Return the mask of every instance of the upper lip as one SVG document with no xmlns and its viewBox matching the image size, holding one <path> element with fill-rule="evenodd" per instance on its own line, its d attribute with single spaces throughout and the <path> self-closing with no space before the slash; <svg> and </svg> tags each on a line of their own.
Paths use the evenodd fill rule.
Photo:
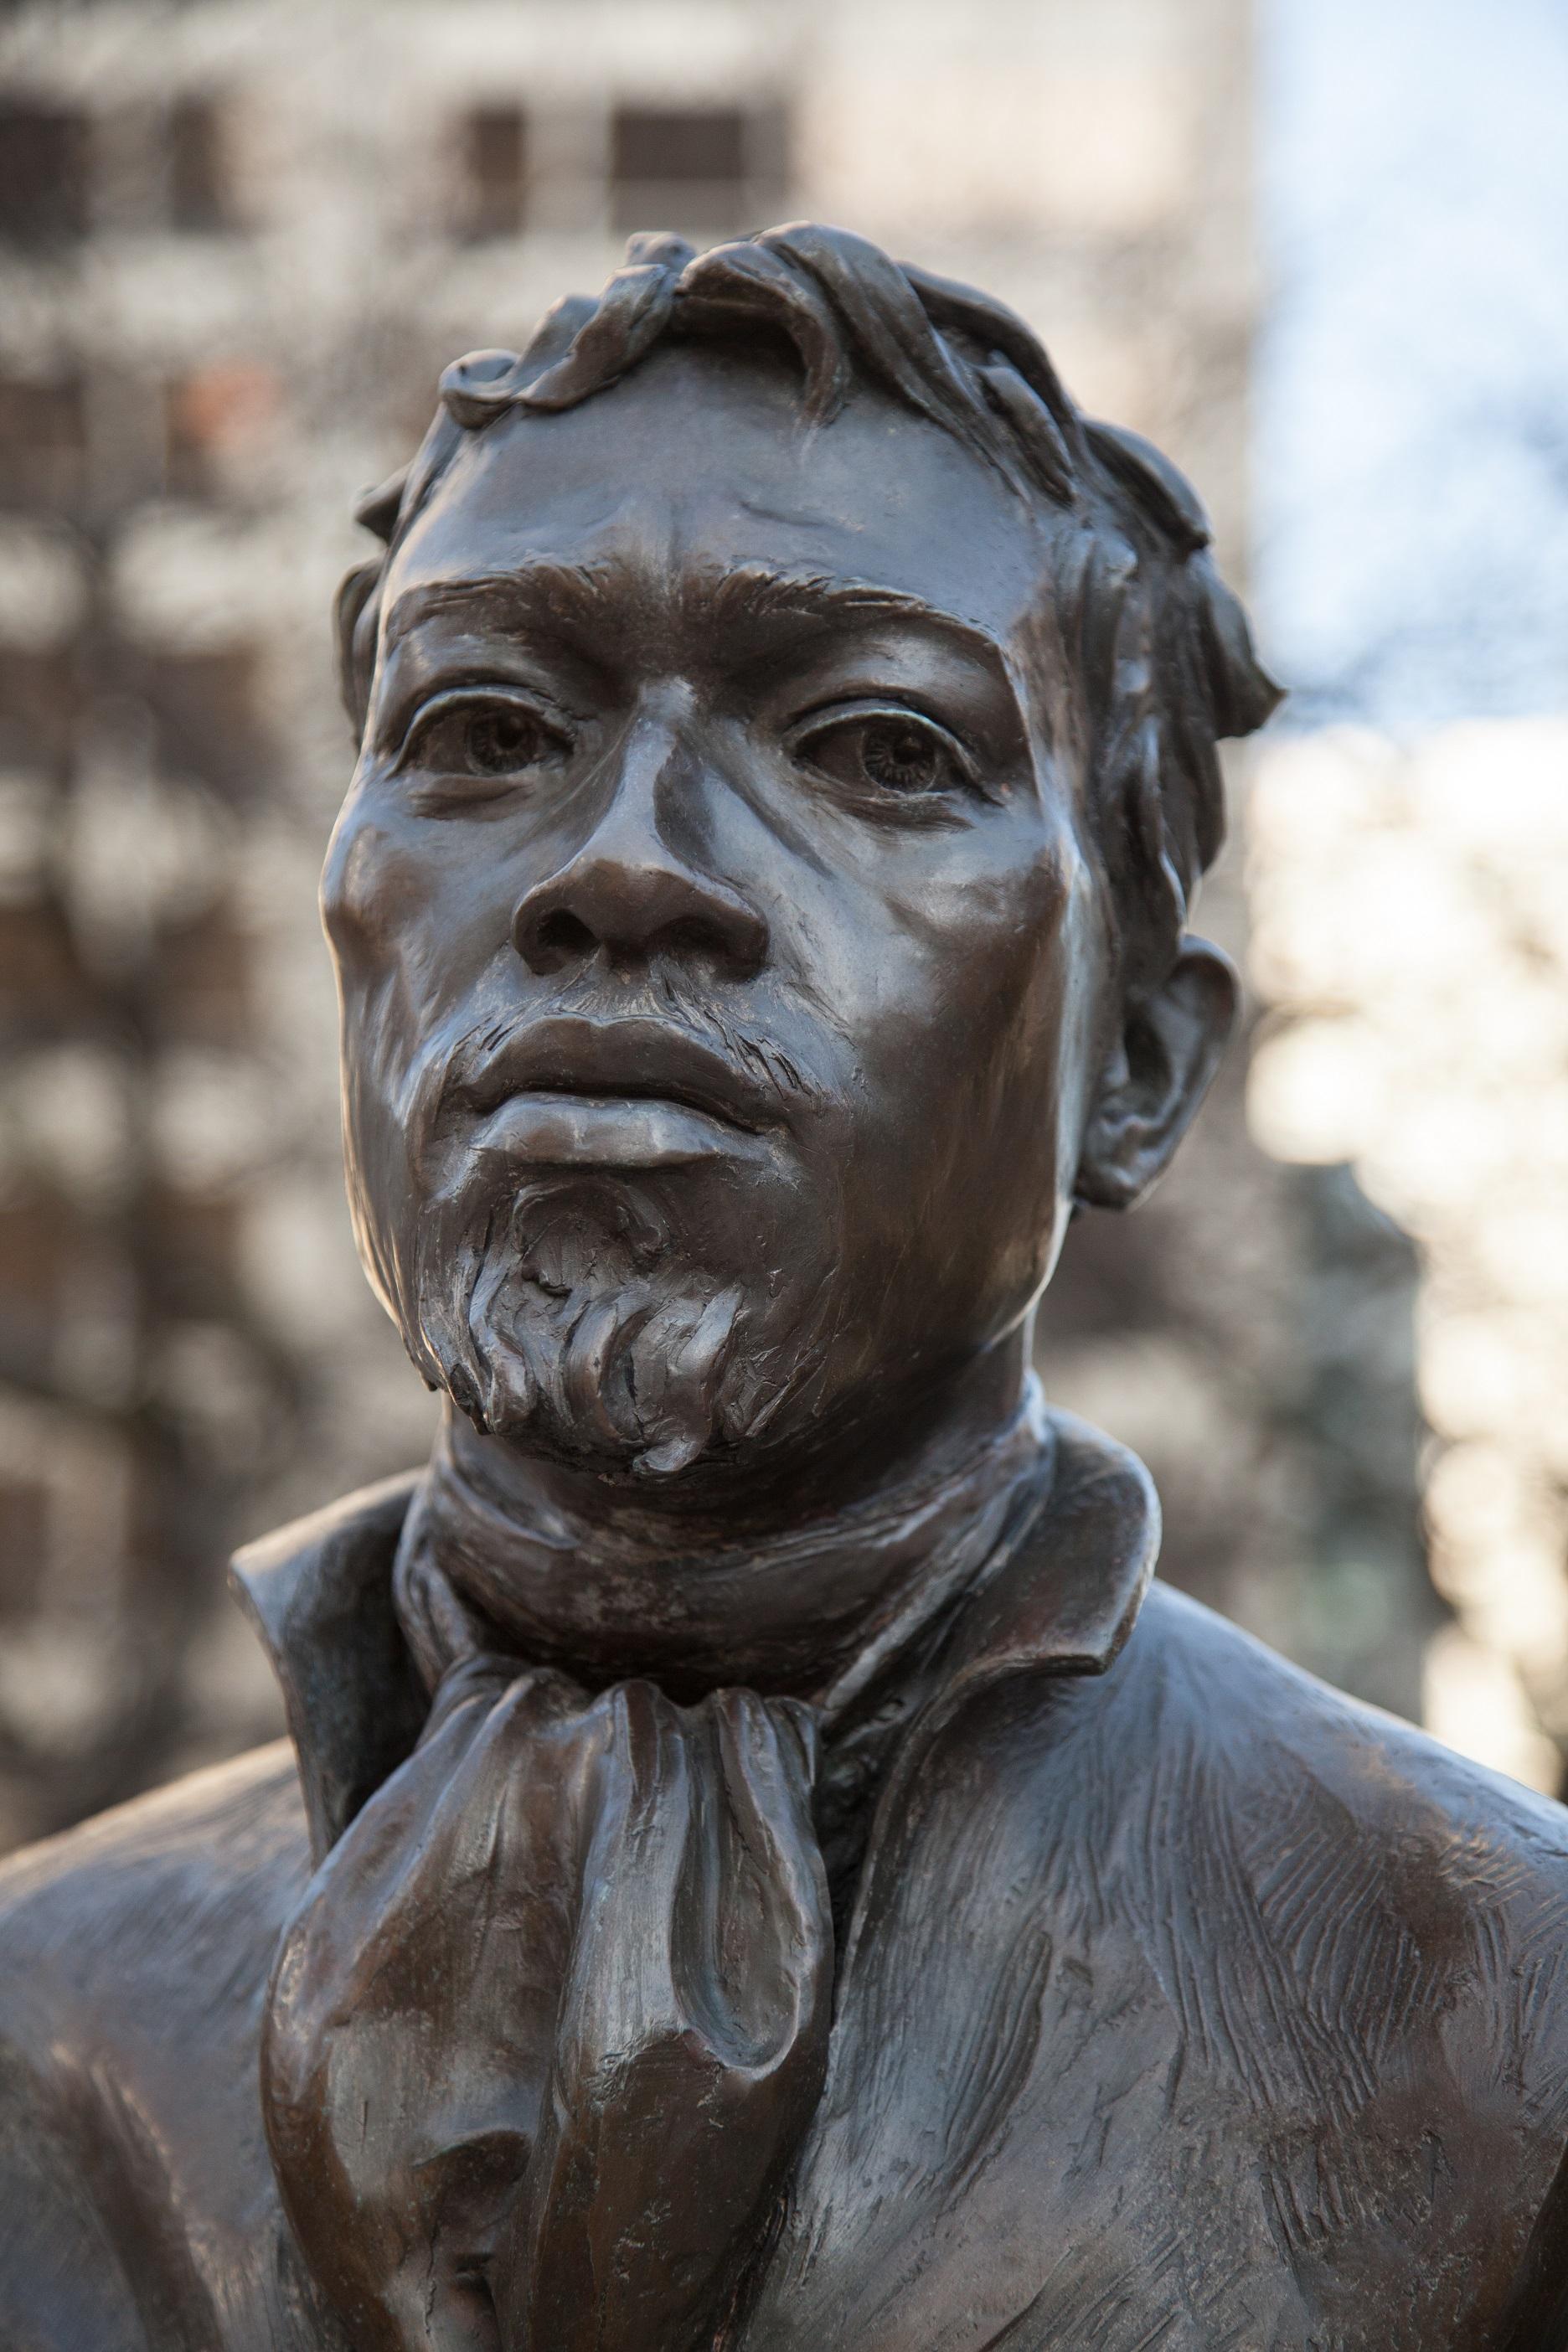
<svg viewBox="0 0 1568 2352">
<path fill-rule="evenodd" d="M 519 1093 L 543 1091 L 590 1097 L 640 1097 L 678 1102 L 751 1132 L 779 1113 L 777 1095 L 752 1073 L 677 1024 L 648 1017 L 625 1017 L 605 1022 L 583 1016 L 551 1016 L 521 1023 L 482 1057 L 461 1088 L 466 1100 L 480 1113 L 494 1109 Z"/>
</svg>

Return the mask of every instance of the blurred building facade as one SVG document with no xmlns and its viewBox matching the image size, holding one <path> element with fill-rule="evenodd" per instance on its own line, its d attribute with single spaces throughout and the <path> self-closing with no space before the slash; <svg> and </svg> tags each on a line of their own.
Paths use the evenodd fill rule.
<svg viewBox="0 0 1568 2352">
<path fill-rule="evenodd" d="M 231 1543 L 419 1457 L 431 1408 L 358 1275 L 341 1196 L 331 982 L 314 922 L 315 872 L 353 759 L 331 677 L 327 604 L 356 546 L 351 498 L 405 457 L 427 421 L 439 367 L 463 349 L 519 340 L 557 295 L 602 282 L 631 226 L 673 226 L 705 240 L 792 215 L 834 218 L 1011 301 L 1042 333 L 1080 401 L 1168 447 L 1202 488 L 1233 577 L 1245 568 L 1248 373 L 1257 311 L 1250 12 L 1246 0 L 983 0 L 960 12 L 936 0 L 335 0 L 108 1 L 16 8 L 0 26 L 0 1844 L 275 1730 L 277 1701 L 222 1585 Z M 1145 1213 L 1075 1227 L 1040 1339 L 1049 1389 L 1144 1451 L 1167 1502 L 1167 1572 L 1312 1664 L 1407 1711 L 1436 1614 L 1415 1538 L 1410 1251 L 1342 1170 L 1279 1167 L 1247 1139 L 1240 1057 L 1176 1173 Z M 1230 854 L 1205 904 L 1205 927 L 1246 951 L 1239 859 Z"/>
<path fill-rule="evenodd" d="M 1427 1646 L 1423 1711 L 1428 1727 L 1487 1763 L 1550 1790 L 1560 1788 L 1568 1738 L 1568 148 L 1557 131 L 1568 104 L 1568 20 L 1555 0 L 1505 0 L 1480 15 L 1458 0 L 1265 0 L 1260 11 L 1261 210 L 1273 280 L 1255 380 L 1257 597 L 1270 645 L 1295 686 L 1295 722 L 1266 749 L 1251 805 L 1252 972 L 1266 1013 L 1252 1072 L 1252 1126 L 1270 1151 L 1320 1184 L 1342 1162 L 1421 1249 L 1414 1371 L 1425 1423 L 1423 1486 L 1430 1568 L 1451 1617 Z"/>
</svg>

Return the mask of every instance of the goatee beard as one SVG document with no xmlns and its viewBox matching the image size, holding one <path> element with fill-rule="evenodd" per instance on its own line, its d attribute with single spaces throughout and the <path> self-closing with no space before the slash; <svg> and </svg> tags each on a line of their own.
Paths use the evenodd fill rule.
<svg viewBox="0 0 1568 2352">
<path fill-rule="evenodd" d="M 478 1431 L 546 1453 L 654 1477 L 674 1475 L 716 1451 L 755 1438 L 820 1355 L 798 1332 L 794 1344 L 762 1346 L 742 1289 L 691 1264 L 651 1186 L 594 1176 L 563 1181 L 559 1175 L 477 1204 L 472 1181 L 459 1196 L 431 1201 L 421 1219 L 415 1268 L 416 1319 L 405 1332 L 416 1365 L 451 1397 Z"/>
</svg>

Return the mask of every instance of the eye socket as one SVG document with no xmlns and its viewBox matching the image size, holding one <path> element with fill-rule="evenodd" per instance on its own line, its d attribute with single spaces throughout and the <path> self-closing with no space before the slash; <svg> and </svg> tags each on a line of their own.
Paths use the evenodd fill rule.
<svg viewBox="0 0 1568 2352">
<path fill-rule="evenodd" d="M 417 766 L 445 776 L 501 783 L 562 760 L 572 748 L 565 731 L 549 722 L 532 704 L 516 696 L 467 692 L 440 696 L 421 713 L 409 737 L 405 757 Z"/>
<path fill-rule="evenodd" d="M 962 791 L 972 782 L 966 761 L 957 744 L 943 730 L 911 710 L 895 709 L 841 716 L 798 737 L 795 749 L 819 772 L 861 794 L 911 799 Z"/>
</svg>

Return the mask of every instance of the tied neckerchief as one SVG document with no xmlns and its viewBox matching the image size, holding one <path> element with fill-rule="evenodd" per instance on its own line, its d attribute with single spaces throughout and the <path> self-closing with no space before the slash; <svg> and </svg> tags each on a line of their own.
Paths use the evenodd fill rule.
<svg viewBox="0 0 1568 2352">
<path fill-rule="evenodd" d="M 647 1679 L 592 1691 L 557 1665 L 526 1663 L 527 1624 L 498 1624 L 510 1593 L 503 1531 L 443 1448 L 409 1517 L 394 1580 L 399 1616 L 433 1700 L 416 1753 L 364 1806 L 322 1864 L 279 1945 L 262 2041 L 264 2113 L 281 2196 L 318 2288 L 363 2351 L 702 2352 L 719 2341 L 777 2211 L 784 2179 L 825 2081 L 834 1977 L 834 1892 L 847 1898 L 888 1751 L 929 1690 L 954 1610 L 1038 1510 L 1049 1465 L 1032 1408 L 969 1465 L 882 1524 L 873 1538 L 895 1546 L 921 1528 L 922 1573 L 815 1701 L 723 1688 L 681 1706 Z"/>
</svg>

